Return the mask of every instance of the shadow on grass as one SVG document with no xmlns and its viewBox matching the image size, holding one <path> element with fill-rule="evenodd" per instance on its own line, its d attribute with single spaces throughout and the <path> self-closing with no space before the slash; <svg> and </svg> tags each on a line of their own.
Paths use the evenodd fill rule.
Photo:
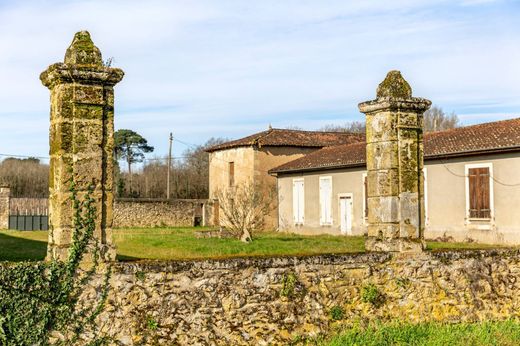
<svg viewBox="0 0 520 346">
<path fill-rule="evenodd" d="M 144 258 L 141 258 L 124 255 L 118 254 L 116 254 L 116 260 L 119 262 L 128 262 L 144 260 Z"/>
<path fill-rule="evenodd" d="M 22 238 L 11 236 L 4 234 L 0 234 L 0 261 L 37 261 L 45 259 L 47 248 L 47 241 L 42 241 Z"/>
<path fill-rule="evenodd" d="M 45 259 L 47 248 L 47 242 L 45 241 L 24 238 L 16 236 L 12 236 L 4 233 L 0 233 L 0 261 L 18 262 L 23 261 L 40 261 Z M 117 260 L 123 262 L 143 260 L 140 258 L 131 256 L 121 255 L 117 254 Z"/>
</svg>

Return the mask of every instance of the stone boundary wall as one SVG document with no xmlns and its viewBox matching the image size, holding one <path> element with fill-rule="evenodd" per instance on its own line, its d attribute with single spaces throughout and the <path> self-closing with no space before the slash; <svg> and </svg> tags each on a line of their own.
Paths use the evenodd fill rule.
<svg viewBox="0 0 520 346">
<path fill-rule="evenodd" d="M 212 209 L 208 200 L 200 199 L 117 199 L 114 204 L 114 215 L 113 228 L 134 227 L 165 227 L 194 226 L 197 222 L 200 225 L 210 225 L 211 215 Z"/>
<path fill-rule="evenodd" d="M 403 255 L 386 253 L 250 259 L 213 260 L 182 262 L 140 262 L 118 263 L 114 265 L 111 281 L 112 288 L 106 306 L 97 321 L 100 331 L 112 337 L 115 345 L 283 345 L 299 336 L 312 336 L 329 331 L 335 324 L 363 320 L 401 320 L 413 322 L 438 321 L 456 322 L 507 318 L 520 315 L 520 250 L 483 250 L 442 252 Z M 333 322 L 330 312 L 337 305 L 345 312 L 343 321 Z M 381 295 L 372 303 L 362 297 L 368 289 Z M 82 299 L 92 299 L 100 293 L 87 288 Z"/>
<path fill-rule="evenodd" d="M 117 199 L 114 204 L 114 211 L 113 227 L 117 228 L 130 227 L 163 227 L 194 226 L 196 219 L 203 225 L 208 226 L 212 225 L 212 219 L 213 205 L 210 201 L 203 199 Z M 14 198 L 0 194 L 0 229 L 7 229 L 9 222 L 9 214 L 16 214 L 17 213 L 26 214 L 30 211 L 34 213 L 47 214 L 48 210 L 48 199 L 28 198 Z"/>
</svg>

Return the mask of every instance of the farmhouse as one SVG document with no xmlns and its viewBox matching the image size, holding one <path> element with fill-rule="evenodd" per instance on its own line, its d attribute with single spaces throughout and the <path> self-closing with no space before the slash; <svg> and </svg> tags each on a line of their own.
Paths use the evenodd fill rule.
<svg viewBox="0 0 520 346">
<path fill-rule="evenodd" d="M 240 139 L 231 141 L 212 147 L 207 150 L 209 154 L 209 199 L 217 201 L 217 192 L 225 190 L 246 182 L 261 183 L 265 185 L 276 185 L 276 179 L 268 174 L 269 170 L 275 167 L 302 157 L 317 150 L 330 146 L 344 145 L 364 141 L 364 134 L 307 131 L 270 128 L 269 129 Z M 266 221 L 268 227 L 276 228 L 278 216 L 276 207 Z M 215 202 L 213 213 L 213 224 L 219 224 L 218 216 L 219 205 Z"/>
<path fill-rule="evenodd" d="M 518 214 L 520 200 L 520 118 L 424 134 L 425 239 L 450 238 L 457 241 L 474 241 L 503 244 L 520 244 L 520 221 Z M 361 142 L 332 146 L 328 146 L 286 163 L 270 170 L 270 174 L 277 177 L 278 197 L 278 226 L 279 230 L 308 234 L 324 233 L 354 235 L 365 234 L 367 229 L 367 195 L 366 144 Z"/>
</svg>

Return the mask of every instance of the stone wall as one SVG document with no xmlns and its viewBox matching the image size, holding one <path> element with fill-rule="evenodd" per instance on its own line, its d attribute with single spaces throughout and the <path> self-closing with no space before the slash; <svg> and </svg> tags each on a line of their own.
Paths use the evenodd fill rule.
<svg viewBox="0 0 520 346">
<path fill-rule="evenodd" d="M 121 199 L 115 201 L 113 226 L 118 228 L 127 227 L 161 227 L 194 226 L 196 222 L 196 218 L 200 221 L 200 225 L 210 225 L 211 215 L 212 209 L 210 203 L 206 200 L 188 200 L 176 199 L 172 200 L 158 199 Z"/>
<path fill-rule="evenodd" d="M 213 261 L 118 263 L 114 265 L 111 281 L 112 289 L 106 306 L 97 321 L 102 331 L 112 337 L 116 345 L 254 345 L 285 344 L 298 336 L 311 336 L 329 331 L 336 324 L 359 320 L 401 320 L 413 322 L 423 322 L 431 320 L 454 322 L 499 319 L 520 315 L 520 250 L 487 250 L 408 254 L 374 253 L 351 255 L 329 255 L 298 258 L 294 257 L 251 259 L 236 259 Z M 343 321 L 333 322 L 329 311 L 336 306 L 341 307 L 345 312 Z M 92 299 L 100 293 L 88 288 L 83 299 Z"/>
<path fill-rule="evenodd" d="M 9 187 L 4 185 L 0 185 L 0 229 L 8 229 L 9 223 L 9 219 L 10 199 L 10 189 Z"/>
<path fill-rule="evenodd" d="M 212 220 L 213 204 L 207 200 L 201 199 L 190 199 L 186 200 L 178 199 L 167 200 L 163 199 L 120 199 L 115 201 L 114 206 L 114 214 L 113 227 L 123 228 L 124 227 L 165 227 L 194 226 L 197 218 L 202 223 L 199 225 L 212 226 Z M 21 214 L 36 215 L 47 214 L 48 203 L 48 199 L 24 198 L 11 198 L 0 191 L 0 229 L 7 229 L 8 225 L 10 210 L 12 214 Z"/>
</svg>

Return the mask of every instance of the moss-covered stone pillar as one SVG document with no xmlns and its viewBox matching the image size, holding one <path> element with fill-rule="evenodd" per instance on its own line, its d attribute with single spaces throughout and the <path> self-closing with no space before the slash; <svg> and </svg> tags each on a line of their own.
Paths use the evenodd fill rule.
<svg viewBox="0 0 520 346">
<path fill-rule="evenodd" d="M 424 192 L 423 169 L 423 114 L 431 105 L 430 101 L 422 98 L 412 97 L 412 90 L 399 71 L 390 71 L 383 82 L 378 86 L 376 99 L 359 104 L 360 111 L 366 114 L 366 148 L 368 204 L 368 237 L 365 248 L 370 251 L 388 251 L 415 252 L 424 250 Z"/>
<path fill-rule="evenodd" d="M 90 185 L 93 189 L 92 195 L 96 209 L 94 238 L 102 260 L 109 261 L 115 259 L 115 249 L 112 242 L 113 178 L 114 93 L 112 88 L 123 78 L 124 72 L 120 69 L 107 67 L 103 63 L 100 51 L 93 43 L 87 30 L 75 34 L 73 41 L 66 52 L 64 62 L 51 65 L 40 77 L 42 83 L 51 91 L 50 130 L 50 158 L 49 237 L 47 258 L 63 260 L 67 257 L 72 238 L 74 219 L 70 188 L 72 179 L 75 184 L 79 199 L 83 198 Z"/>
</svg>

